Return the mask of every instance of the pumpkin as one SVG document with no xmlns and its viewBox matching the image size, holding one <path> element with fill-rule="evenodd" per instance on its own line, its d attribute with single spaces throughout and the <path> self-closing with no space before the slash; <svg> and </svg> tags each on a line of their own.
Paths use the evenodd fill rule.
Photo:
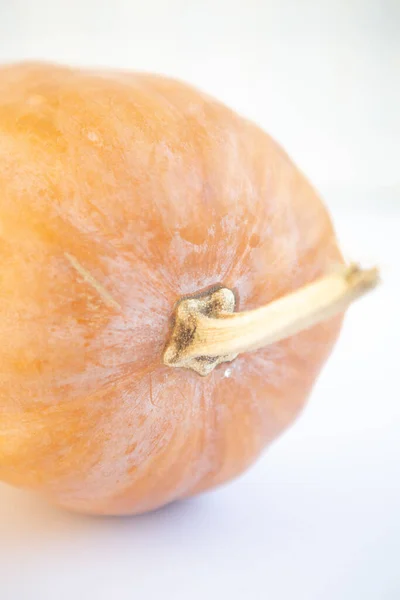
<svg viewBox="0 0 400 600">
<path fill-rule="evenodd" d="M 338 335 L 343 311 L 351 300 L 376 284 L 377 272 L 344 265 L 329 215 L 316 193 L 279 145 L 258 127 L 206 95 L 178 81 L 147 74 L 87 71 L 46 64 L 26 64 L 0 67 L 0 241 L 1 263 L 0 296 L 0 480 L 41 492 L 54 503 L 77 511 L 101 514 L 135 514 L 225 483 L 243 472 L 299 414 Z"/>
</svg>

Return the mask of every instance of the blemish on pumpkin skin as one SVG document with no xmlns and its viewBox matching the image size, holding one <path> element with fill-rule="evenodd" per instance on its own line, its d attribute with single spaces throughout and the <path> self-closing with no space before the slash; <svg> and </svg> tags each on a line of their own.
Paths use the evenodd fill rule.
<svg viewBox="0 0 400 600">
<path fill-rule="evenodd" d="M 136 449 L 137 447 L 137 443 L 135 442 L 128 446 L 128 448 L 126 450 L 125 454 L 128 455 L 132 454 Z"/>
<path fill-rule="evenodd" d="M 255 248 L 259 246 L 260 244 L 260 237 L 258 234 L 254 233 L 253 233 L 250 238 L 249 241 L 249 245 L 251 248 Z"/>
<path fill-rule="evenodd" d="M 153 392 L 153 386 L 152 375 L 150 372 L 149 381 L 149 400 L 151 405 L 156 408 L 157 406 L 154 399 Z"/>
<path fill-rule="evenodd" d="M 121 310 L 121 306 L 111 295 L 104 287 L 101 283 L 96 280 L 93 275 L 82 266 L 77 259 L 77 258 L 69 253 L 65 252 L 64 254 L 72 266 L 84 280 L 87 283 L 93 288 L 94 288 L 106 305 L 112 308 L 116 309 Z"/>
<path fill-rule="evenodd" d="M 198 225 L 191 225 L 180 229 L 179 233 L 181 238 L 186 241 L 195 245 L 199 246 L 206 242 L 208 234 L 207 229 L 199 223 Z"/>
<path fill-rule="evenodd" d="M 144 415 L 139 415 L 137 419 L 137 427 L 142 427 L 144 424 L 146 420 L 146 416 Z"/>
<path fill-rule="evenodd" d="M 46 100 L 47 99 L 43 96 L 39 94 L 36 94 L 29 96 L 26 102 L 30 106 L 39 106 L 45 104 Z"/>
<path fill-rule="evenodd" d="M 89 131 L 87 134 L 87 136 L 88 140 L 94 143 L 99 143 L 100 141 L 100 139 L 97 133 L 93 131 Z"/>
</svg>

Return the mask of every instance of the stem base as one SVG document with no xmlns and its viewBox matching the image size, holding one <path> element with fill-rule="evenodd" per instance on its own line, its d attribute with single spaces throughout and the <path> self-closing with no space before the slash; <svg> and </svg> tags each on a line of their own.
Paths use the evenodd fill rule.
<svg viewBox="0 0 400 600">
<path fill-rule="evenodd" d="M 221 315 L 234 313 L 236 303 L 234 293 L 228 288 L 220 288 L 212 292 L 192 298 L 187 298 L 180 301 L 176 310 L 174 328 L 163 358 L 165 365 L 173 367 L 181 367 L 193 370 L 203 376 L 207 376 L 219 363 L 230 362 L 237 357 L 237 353 L 226 354 L 219 356 L 212 356 L 202 355 L 193 357 L 188 355 L 188 351 L 195 342 L 199 343 L 201 338 L 197 325 L 198 317 L 201 316 L 218 319 Z"/>
</svg>

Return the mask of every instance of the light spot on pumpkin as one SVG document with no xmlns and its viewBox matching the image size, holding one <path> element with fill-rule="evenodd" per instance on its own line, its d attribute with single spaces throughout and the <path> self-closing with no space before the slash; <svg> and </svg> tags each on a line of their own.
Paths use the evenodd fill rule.
<svg viewBox="0 0 400 600">
<path fill-rule="evenodd" d="M 30 106 L 39 106 L 45 103 L 46 99 L 44 96 L 38 94 L 34 94 L 34 95 L 29 96 L 27 100 L 27 104 Z"/>
<path fill-rule="evenodd" d="M 92 131 L 90 131 L 87 133 L 87 137 L 91 142 L 95 143 L 99 142 L 99 137 L 96 132 Z"/>
</svg>

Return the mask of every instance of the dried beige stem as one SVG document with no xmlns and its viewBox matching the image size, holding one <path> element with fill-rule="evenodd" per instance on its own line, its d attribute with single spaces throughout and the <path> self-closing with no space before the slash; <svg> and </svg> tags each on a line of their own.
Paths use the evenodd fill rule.
<svg viewBox="0 0 400 600">
<path fill-rule="evenodd" d="M 178 306 L 175 317 L 175 324 L 170 341 L 164 355 L 164 363 L 170 366 L 191 368 L 203 375 L 209 373 L 218 363 L 231 360 L 240 353 L 257 349 L 286 338 L 311 327 L 343 311 L 355 300 L 376 286 L 379 280 L 378 269 L 363 270 L 358 265 L 349 265 L 264 306 L 248 312 L 234 313 L 234 300 L 231 290 L 223 288 L 203 298 L 183 300 Z"/>
</svg>

